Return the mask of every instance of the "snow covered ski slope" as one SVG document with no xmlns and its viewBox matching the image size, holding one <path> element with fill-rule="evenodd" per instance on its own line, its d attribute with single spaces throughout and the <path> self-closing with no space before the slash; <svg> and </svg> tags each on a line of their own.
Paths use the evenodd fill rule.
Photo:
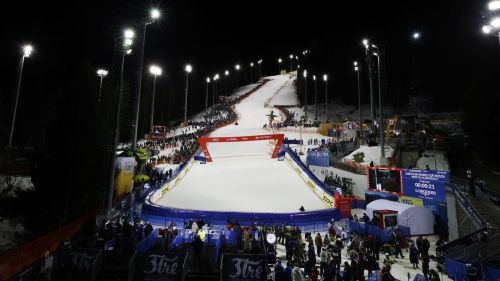
<svg viewBox="0 0 500 281">
<path fill-rule="evenodd" d="M 157 205 L 173 208 L 208 211 L 254 212 L 270 213 L 288 213 L 297 212 L 301 205 L 308 211 L 325 209 L 329 208 L 318 196 L 309 189 L 304 181 L 291 167 L 286 161 L 279 161 L 271 158 L 271 151 L 274 145 L 268 141 L 255 141 L 251 142 L 227 143 L 208 143 L 208 148 L 214 162 L 203 164 L 195 163 L 183 179 L 171 190 L 156 202 Z M 213 137 L 244 136 L 266 134 L 273 133 L 263 128 L 267 121 L 271 108 L 266 108 L 264 104 L 297 104 L 298 101 L 289 75 L 271 76 L 272 81 L 268 82 L 255 92 L 235 106 L 235 111 L 239 116 L 238 125 L 231 124 L 215 131 L 209 136 Z M 285 137 L 298 137 L 285 134 Z"/>
</svg>

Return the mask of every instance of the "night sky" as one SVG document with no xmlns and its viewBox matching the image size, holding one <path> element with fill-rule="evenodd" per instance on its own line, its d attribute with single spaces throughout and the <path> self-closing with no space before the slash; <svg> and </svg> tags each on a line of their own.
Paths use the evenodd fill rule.
<svg viewBox="0 0 500 281">
<path fill-rule="evenodd" d="M 500 77 L 500 48 L 496 37 L 482 35 L 481 30 L 487 2 L 474 0 L 466 1 L 309 1 L 303 2 L 281 1 L 123 1 L 112 0 L 108 1 L 67 1 L 64 5 L 47 1 L 17 1 L 10 3 L 0 21 L 2 39 L 0 61 L 2 77 L 0 86 L 2 118 L 10 119 L 20 46 L 26 42 L 33 43 L 36 52 L 26 61 L 18 113 L 20 133 L 16 131 L 19 142 L 35 144 L 57 105 L 56 100 L 71 94 L 62 90 L 63 82 L 84 66 L 94 73 L 97 66 L 111 68 L 113 61 L 113 38 L 120 36 L 123 29 L 146 16 L 151 6 L 160 8 L 163 14 L 160 22 L 148 26 L 144 64 L 146 68 L 153 62 L 162 66 L 165 73 L 158 81 L 158 101 L 166 106 L 158 109 L 168 121 L 182 116 L 182 101 L 185 79 L 184 64 L 190 62 L 194 69 L 190 77 L 190 95 L 200 102 L 193 102 L 193 111 L 203 107 L 206 76 L 229 69 L 232 73 L 237 62 L 247 69 L 249 62 L 263 59 L 263 75 L 269 75 L 277 73 L 277 57 L 284 58 L 283 68 L 288 68 L 290 53 L 299 54 L 306 49 L 312 50 L 307 64 L 311 74 L 328 73 L 332 80 L 330 87 L 332 97 L 354 105 L 356 101 L 356 82 L 352 67 L 352 60 L 361 60 L 364 50 L 360 40 L 366 36 L 378 44 L 385 44 L 387 51 L 388 99 L 392 104 L 396 100 L 402 103 L 408 94 L 408 70 L 412 45 L 411 33 L 421 31 L 422 37 L 417 46 L 417 60 L 422 73 L 424 93 L 433 98 L 433 110 L 467 110 L 471 96 L 477 94 L 474 99 L 488 100 L 492 98 L 497 102 Z M 127 58 L 126 75 L 134 89 L 138 51 Z M 148 72 L 143 73 L 143 95 L 150 95 L 152 79 Z M 244 68 L 239 81 L 247 81 L 249 75 Z"/>
</svg>

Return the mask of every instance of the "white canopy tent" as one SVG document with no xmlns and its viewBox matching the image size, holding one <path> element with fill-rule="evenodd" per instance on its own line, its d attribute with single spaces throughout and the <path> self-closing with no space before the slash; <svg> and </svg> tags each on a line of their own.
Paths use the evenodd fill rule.
<svg viewBox="0 0 500 281">
<path fill-rule="evenodd" d="M 371 202 L 366 207 L 367 214 L 371 219 L 373 216 L 373 212 L 377 210 L 393 210 L 398 212 L 398 224 L 400 225 L 409 227 L 411 235 L 431 234 L 434 233 L 434 229 L 435 219 L 431 211 L 427 208 L 410 205 L 383 199 L 379 199 Z"/>
</svg>

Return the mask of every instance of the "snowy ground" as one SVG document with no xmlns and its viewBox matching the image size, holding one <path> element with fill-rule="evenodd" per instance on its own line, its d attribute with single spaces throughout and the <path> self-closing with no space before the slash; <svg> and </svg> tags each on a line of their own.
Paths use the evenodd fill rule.
<svg viewBox="0 0 500 281">
<path fill-rule="evenodd" d="M 157 204 L 171 207 L 202 210 L 213 210 L 251 212 L 296 212 L 302 204 L 306 210 L 315 210 L 328 208 L 323 201 L 308 189 L 306 185 L 286 161 L 280 161 L 270 158 L 273 145 L 266 141 L 257 141 L 242 143 L 209 143 L 208 148 L 214 161 L 206 164 L 200 164 L 196 163 L 186 176 L 176 187 L 159 200 Z M 221 128 L 212 133 L 210 137 L 225 136 L 239 136 L 265 134 L 272 133 L 263 127 L 267 120 L 271 108 L 266 108 L 263 104 L 297 104 L 297 99 L 288 75 L 269 77 L 273 79 L 247 98 L 235 106 L 235 110 L 239 116 L 238 125 L 230 125 Z M 312 138 L 326 138 L 316 133 L 316 129 L 311 129 L 302 135 Z M 288 138 L 299 138 L 299 132 L 284 132 Z"/>
<path fill-rule="evenodd" d="M 381 152 L 380 146 L 365 146 L 361 145 L 360 148 L 352 152 L 352 153 L 342 159 L 345 159 L 353 161 L 354 161 L 355 155 L 362 153 L 364 156 L 362 162 L 356 162 L 362 165 L 367 166 L 369 165 L 372 160 L 374 164 L 375 165 L 379 165 L 380 162 Z M 392 156 L 393 150 L 390 146 L 385 146 L 385 156 L 388 157 Z"/>
</svg>

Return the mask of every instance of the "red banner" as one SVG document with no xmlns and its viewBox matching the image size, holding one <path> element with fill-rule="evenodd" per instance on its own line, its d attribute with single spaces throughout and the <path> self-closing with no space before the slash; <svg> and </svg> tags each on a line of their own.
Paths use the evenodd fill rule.
<svg viewBox="0 0 500 281">
<path fill-rule="evenodd" d="M 284 138 L 284 134 L 270 134 L 266 135 L 243 136 L 225 137 L 204 137 L 198 139 L 203 152 L 208 162 L 212 162 L 212 159 L 206 145 L 207 142 L 235 142 L 250 141 L 273 140 L 277 140 L 275 147 L 273 151 L 272 158 L 277 158 L 278 154 Z"/>
<path fill-rule="evenodd" d="M 346 218 L 350 216 L 348 215 L 351 215 L 352 199 L 351 197 L 342 197 L 340 194 L 336 192 L 335 195 L 335 208 L 337 208 L 340 210 L 341 216 L 342 218 Z"/>
</svg>

